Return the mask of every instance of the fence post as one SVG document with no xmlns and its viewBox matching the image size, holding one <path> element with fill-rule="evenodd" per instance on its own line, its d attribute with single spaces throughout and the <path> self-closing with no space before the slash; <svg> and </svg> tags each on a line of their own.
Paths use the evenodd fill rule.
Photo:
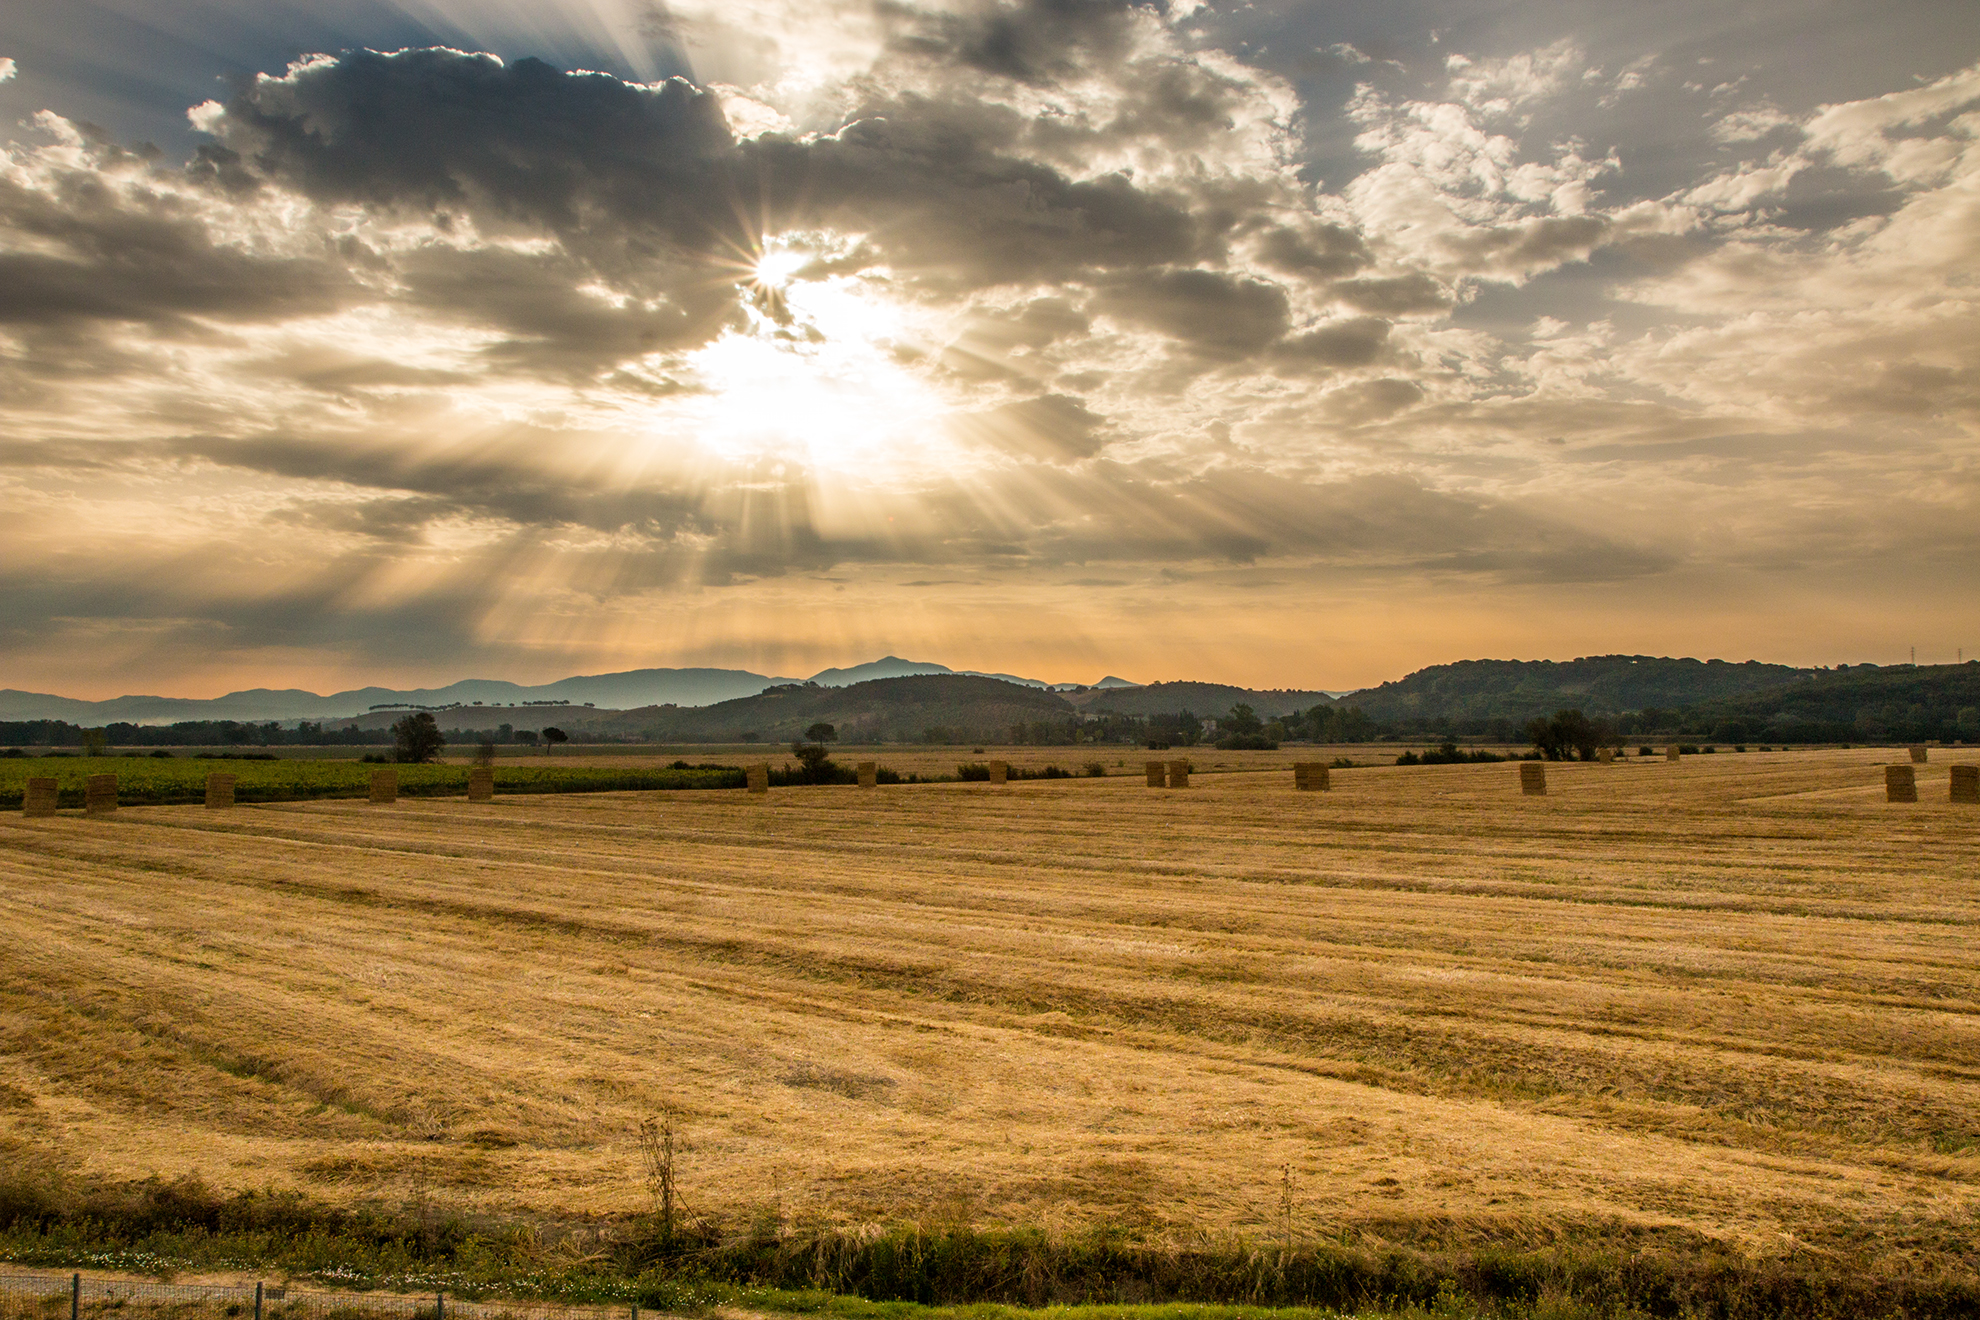
<svg viewBox="0 0 1980 1320">
<path fill-rule="evenodd" d="M 632 1301 L 630 1308 L 631 1320 L 639 1320 L 639 1305 L 637 1301 Z"/>
<path fill-rule="evenodd" d="M 444 1307 L 444 1292 L 438 1292 L 436 1295 L 436 1320 L 445 1320 Z"/>
<path fill-rule="evenodd" d="M 79 1272 L 72 1275 L 71 1310 L 71 1320 L 79 1320 L 81 1277 Z"/>
<path fill-rule="evenodd" d="M 258 1280 L 255 1285 L 254 1314 L 254 1320 L 263 1320 L 263 1297 L 264 1287 L 263 1282 Z"/>
</svg>

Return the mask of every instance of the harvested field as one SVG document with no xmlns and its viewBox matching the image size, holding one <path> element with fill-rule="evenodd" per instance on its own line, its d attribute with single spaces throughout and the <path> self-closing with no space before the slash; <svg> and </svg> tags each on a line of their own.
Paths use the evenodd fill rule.
<svg viewBox="0 0 1980 1320">
<path fill-rule="evenodd" d="M 1919 804 L 1885 803 L 1880 750 L 1549 765 L 1547 797 L 1522 797 L 1512 764 L 1337 770 L 1329 793 L 1296 793 L 1290 772 L 1204 774 L 1185 793 L 1146 789 L 1140 776 L 985 784 L 529 796 L 472 808 L 457 799 L 124 809 L 107 819 L 0 817 L 0 1141 L 54 1152 L 90 1176 L 202 1173 L 214 1184 L 566 1215 L 643 1210 L 637 1123 L 664 1106 L 684 1116 L 680 1185 L 692 1209 L 742 1217 L 774 1204 L 794 1218 L 1277 1232 L 1282 1164 L 1291 1166 L 1299 1233 L 1542 1238 L 1562 1231 L 1684 1228 L 1754 1250 L 1877 1248 L 1971 1266 L 1980 1194 L 1980 809 L 1948 803 L 1948 757 L 1919 768 Z"/>
</svg>

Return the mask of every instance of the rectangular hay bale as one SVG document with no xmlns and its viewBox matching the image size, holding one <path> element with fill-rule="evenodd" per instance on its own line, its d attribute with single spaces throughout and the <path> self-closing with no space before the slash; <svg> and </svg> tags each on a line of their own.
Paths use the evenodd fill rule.
<svg viewBox="0 0 1980 1320">
<path fill-rule="evenodd" d="M 470 803 L 492 803 L 494 782 L 492 766 L 478 766 L 470 768 L 467 795 Z"/>
<path fill-rule="evenodd" d="M 1312 762 L 1294 764 L 1295 787 L 1297 791 L 1330 791 L 1330 768 L 1326 763 Z"/>
<path fill-rule="evenodd" d="M 746 771 L 746 781 L 747 791 L 751 794 L 766 795 L 769 787 L 769 768 L 767 763 L 758 763 L 748 767 Z"/>
<path fill-rule="evenodd" d="M 1913 745 L 1908 748 L 1911 762 L 1915 764 L 1924 764 L 1928 762 L 1928 748 L 1924 745 Z"/>
<path fill-rule="evenodd" d="M 1956 764 L 1950 767 L 1950 801 L 1957 803 L 1980 804 L 1980 764 Z"/>
<path fill-rule="evenodd" d="M 1171 760 L 1167 766 L 1167 786 L 1172 789 L 1189 788 L 1190 766 L 1188 760 Z"/>
<path fill-rule="evenodd" d="M 1008 763 L 1003 761 L 992 761 L 988 763 L 989 782 L 993 785 L 1003 785 L 1007 783 L 1009 768 Z"/>
<path fill-rule="evenodd" d="M 1145 763 L 1146 783 L 1149 788 L 1161 788 L 1166 786 L 1166 763 L 1158 760 L 1150 760 Z"/>
<path fill-rule="evenodd" d="M 392 804 L 396 802 L 398 794 L 398 771 L 394 768 L 373 769 L 370 776 L 369 793 L 368 801 L 373 804 Z"/>
<path fill-rule="evenodd" d="M 1670 744 L 1665 749 L 1665 756 L 1667 760 L 1674 762 L 1679 760 L 1681 756 L 1681 751 L 1679 745 L 1675 744 Z"/>
<path fill-rule="evenodd" d="M 1895 803 L 1913 803 L 1917 801 L 1916 776 L 1913 764 L 1904 763 L 1885 765 L 1885 781 L 1887 801 Z"/>
<path fill-rule="evenodd" d="M 1540 762 L 1521 762 L 1520 767 L 1520 781 L 1522 793 L 1526 795 L 1546 795 L 1546 766 Z"/>
<path fill-rule="evenodd" d="M 27 780 L 23 803 L 23 815 L 35 817 L 56 815 L 59 796 L 58 781 L 55 777 L 32 777 Z"/>
<path fill-rule="evenodd" d="M 872 788 L 877 786 L 877 763 L 869 761 L 857 763 L 857 783 L 860 788 Z"/>
<path fill-rule="evenodd" d="M 1612 764 L 1614 760 L 1614 749 L 1607 747 L 1601 747 L 1597 749 L 1597 762 L 1603 764 Z"/>
<path fill-rule="evenodd" d="M 93 815 L 107 814 L 116 811 L 118 804 L 117 777 L 114 773 L 88 775 L 86 782 L 85 807 L 86 814 Z"/>
<path fill-rule="evenodd" d="M 217 772 L 207 775 L 205 789 L 205 808 L 210 809 L 228 809 L 234 806 L 237 777 L 234 773 Z"/>
</svg>

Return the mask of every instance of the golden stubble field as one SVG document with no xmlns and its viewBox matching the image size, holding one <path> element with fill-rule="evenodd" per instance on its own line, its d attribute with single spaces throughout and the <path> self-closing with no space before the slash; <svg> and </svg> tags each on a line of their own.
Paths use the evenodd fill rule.
<svg viewBox="0 0 1980 1320">
<path fill-rule="evenodd" d="M 844 1223 L 873 1220 L 1277 1233 L 1283 1168 L 1290 1166 L 1300 1234 L 1543 1234 L 1599 1226 L 1686 1227 L 1757 1250 L 1879 1239 L 1894 1251 L 1971 1243 L 1980 1186 L 1980 809 L 1947 803 L 1946 751 L 1921 770 L 1919 805 L 1885 803 L 1878 750 L 1549 766 L 1550 796 L 1520 797 L 1512 764 L 1336 771 L 1332 793 L 1296 794 L 1285 771 L 1203 774 L 1188 791 L 1147 790 L 1136 778 L 985 784 L 517 798 L 122 810 L 110 819 L 0 817 L 0 1154 L 32 1147 L 95 1177 L 201 1174 L 213 1184 L 561 1216 L 645 1209 L 636 1125 L 670 1106 L 686 1127 L 679 1182 L 692 1210 Z"/>
</svg>

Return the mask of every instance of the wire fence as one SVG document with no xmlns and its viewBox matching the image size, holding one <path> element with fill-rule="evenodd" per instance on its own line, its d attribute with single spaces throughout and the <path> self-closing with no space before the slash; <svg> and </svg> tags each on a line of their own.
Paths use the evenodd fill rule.
<svg viewBox="0 0 1980 1320">
<path fill-rule="evenodd" d="M 554 1304 L 457 1300 L 442 1293 L 418 1295 L 308 1291 L 260 1282 L 243 1284 L 169 1284 L 138 1280 L 88 1278 L 80 1274 L 50 1275 L 0 1273 L 0 1320 L 640 1320 L 640 1306 L 562 1306 Z"/>
</svg>

